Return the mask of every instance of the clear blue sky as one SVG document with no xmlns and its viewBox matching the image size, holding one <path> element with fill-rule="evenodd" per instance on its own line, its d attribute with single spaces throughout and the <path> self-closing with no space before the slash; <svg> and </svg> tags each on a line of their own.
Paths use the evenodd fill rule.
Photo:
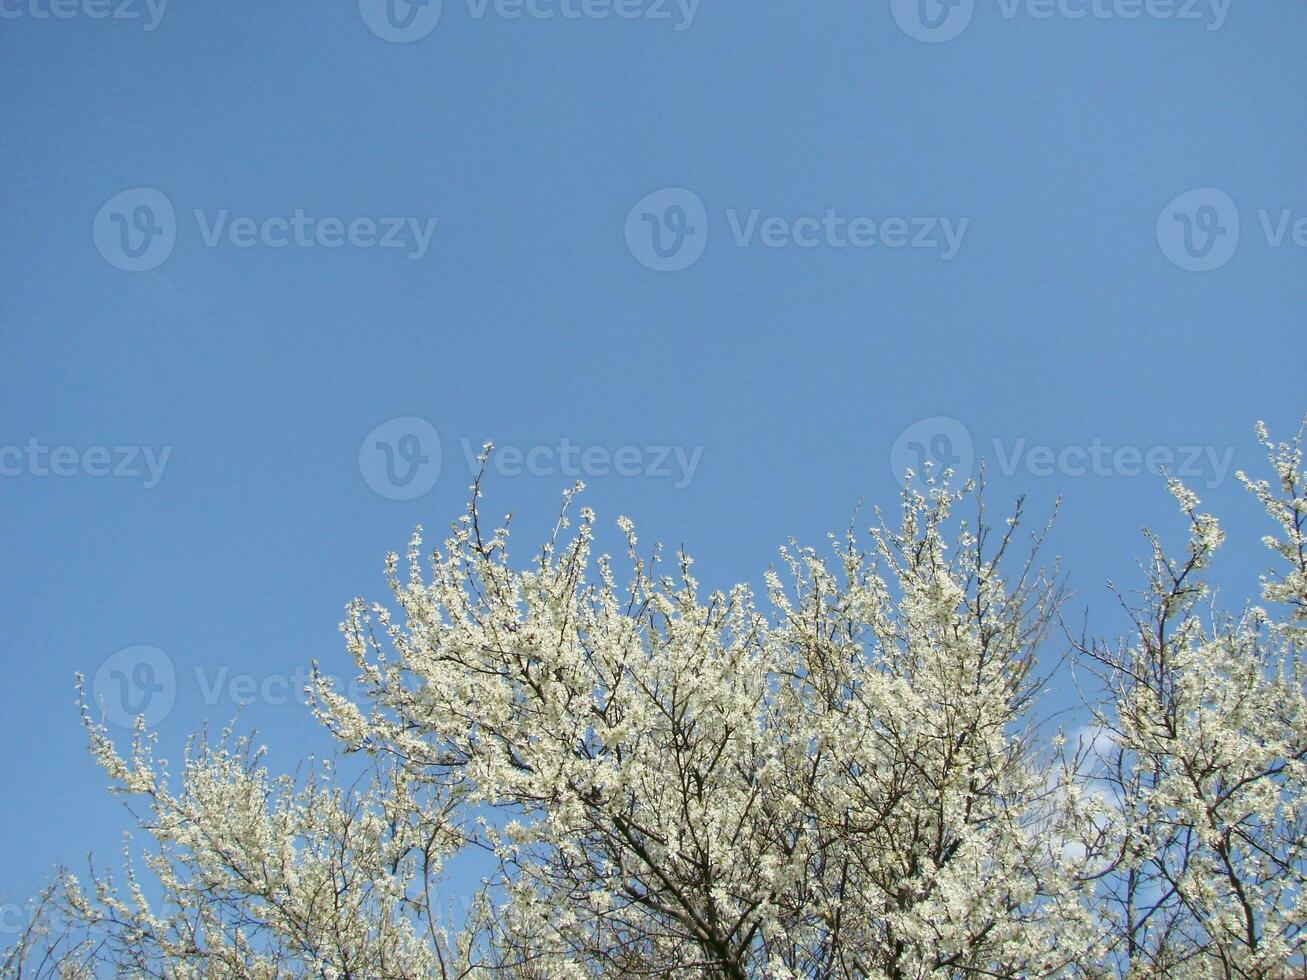
<svg viewBox="0 0 1307 980">
<path fill-rule="evenodd" d="M 1205 446 L 1193 482 L 1235 533 L 1220 574 L 1239 592 L 1267 562 L 1250 533 L 1266 530 L 1227 469 L 1257 463 L 1251 424 L 1262 417 L 1287 436 L 1304 412 L 1302 316 L 1307 289 L 1303 42 L 1307 8 L 1290 0 L 1014 3 L 704 1 L 692 9 L 646 0 L 582 4 L 541 0 L 528 12 L 458 0 L 432 5 L 205 3 L 73 0 L 1 0 L 0 79 L 6 92 L 0 309 L 0 560 L 5 664 L 0 692 L 0 902 L 18 901 L 90 848 L 112 865 L 127 819 L 86 754 L 73 702 L 72 674 L 100 675 L 104 689 L 176 675 L 159 729 L 163 755 L 175 760 L 188 730 L 235 714 L 229 680 L 247 674 L 266 691 L 240 721 L 261 728 L 279 765 L 330 744 L 297 704 L 278 704 L 279 682 L 313 659 L 346 669 L 336 625 L 352 595 L 385 596 L 380 562 L 420 521 L 438 533 L 461 510 L 470 478 L 463 448 L 490 438 L 514 450 L 488 482 L 487 508 L 519 513 L 518 548 L 532 547 L 578 468 L 603 519 L 630 514 L 645 540 L 687 545 L 706 584 L 758 577 L 790 534 L 810 543 L 844 527 L 860 496 L 890 506 L 909 442 L 989 459 L 995 509 L 1025 489 L 1034 514 L 1067 497 L 1054 540 L 1082 604 L 1112 622 L 1106 579 L 1133 585 L 1140 526 L 1179 527 L 1159 479 L 1137 474 L 1131 453 Z"/>
</svg>

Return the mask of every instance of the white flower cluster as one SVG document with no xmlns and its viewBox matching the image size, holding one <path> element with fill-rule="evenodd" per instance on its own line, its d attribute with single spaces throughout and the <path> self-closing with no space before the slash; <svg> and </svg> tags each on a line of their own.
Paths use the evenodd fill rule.
<svg viewBox="0 0 1307 980">
<path fill-rule="evenodd" d="M 592 556 L 595 516 L 567 496 L 554 534 L 526 568 L 509 564 L 507 527 L 483 528 L 476 481 L 469 510 L 427 562 L 416 533 L 402 579 L 397 555 L 387 561 L 396 610 L 355 601 L 342 628 L 366 696 L 355 704 L 315 674 L 314 711 L 346 752 L 368 762 L 371 782 L 347 786 L 329 765 L 298 779 L 269 777 L 259 751 L 231 734 L 190 745 L 176 789 L 142 728 L 125 758 L 87 713 L 92 750 L 152 843 L 142 858 L 152 877 L 62 879 L 7 965 L 25 975 L 211 977 L 933 977 L 1289 977 L 1307 949 L 1307 673 L 1301 647 L 1307 608 L 1306 485 L 1299 444 L 1273 446 L 1261 429 L 1278 483 L 1245 481 L 1281 529 L 1269 543 L 1286 568 L 1262 582 L 1264 604 L 1231 618 L 1205 613 L 1203 576 L 1222 534 L 1184 486 L 1171 487 L 1191 528 L 1186 555 L 1172 559 L 1153 537 L 1147 591 L 1132 610 L 1135 633 L 1120 645 L 1074 644 L 1092 726 L 1079 738 L 1051 732 L 1041 712 L 1041 654 L 1061 640 L 1058 577 L 1036 564 L 1041 533 L 1017 556 L 1021 511 L 994 531 L 975 488 L 906 491 L 898 524 L 833 540 L 833 558 L 791 544 L 760 603 L 746 585 L 704 595 L 682 553 L 664 575 L 657 549 L 641 557 L 632 522 L 619 520 L 631 576 L 621 585 L 609 555 Z M 488 868 L 483 890 L 462 916 L 442 915 L 434 893 L 450 858 L 480 852 Z"/>
</svg>

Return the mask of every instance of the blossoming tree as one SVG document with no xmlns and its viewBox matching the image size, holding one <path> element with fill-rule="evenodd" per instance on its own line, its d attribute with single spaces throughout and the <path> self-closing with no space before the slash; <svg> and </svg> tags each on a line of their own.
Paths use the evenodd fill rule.
<svg viewBox="0 0 1307 980">
<path fill-rule="evenodd" d="M 429 557 L 415 534 L 405 563 L 388 558 L 393 607 L 353 602 L 342 627 L 363 695 L 352 700 L 315 674 L 312 708 L 345 753 L 368 761 L 368 779 L 349 784 L 332 764 L 312 763 L 302 778 L 273 777 L 247 738 L 194 739 L 176 775 L 157 760 L 143 726 L 123 753 L 84 704 L 92 751 L 152 844 L 119 875 L 62 876 L 5 965 L 16 976 L 427 977 L 1286 977 L 1307 948 L 1307 708 L 1302 644 L 1307 632 L 1307 497 L 1300 442 L 1274 446 L 1263 433 L 1275 480 L 1244 481 L 1276 522 L 1280 571 L 1262 581 L 1263 606 L 1225 617 L 1204 613 L 1202 580 L 1222 533 L 1188 490 L 1172 485 L 1192 533 L 1186 555 L 1172 559 L 1153 537 L 1146 591 L 1122 645 L 1064 641 L 1057 576 L 1037 563 L 1042 532 L 1023 545 L 1021 507 L 996 529 L 986 519 L 981 490 L 927 480 L 927 492 L 905 491 L 898 520 L 832 540 L 830 558 L 792 544 L 758 598 L 748 586 L 704 594 L 682 553 L 665 573 L 657 549 L 642 556 L 632 524 L 621 519 L 625 560 L 593 555 L 595 516 L 568 495 L 554 534 L 529 564 L 510 563 L 508 529 L 484 526 L 478 479 L 468 511 Z M 1088 672 L 1086 738 L 1052 731 L 1039 694 L 1063 647 Z M 465 851 L 483 855 L 485 886 L 454 915 L 436 898 L 450 860 Z"/>
</svg>

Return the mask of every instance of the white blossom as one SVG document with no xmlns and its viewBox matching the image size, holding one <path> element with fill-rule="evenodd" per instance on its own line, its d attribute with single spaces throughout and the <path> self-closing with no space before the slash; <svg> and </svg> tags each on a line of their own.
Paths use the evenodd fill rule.
<svg viewBox="0 0 1307 980">
<path fill-rule="evenodd" d="M 356 701 L 314 673 L 312 708 L 347 756 L 339 763 L 308 763 L 299 777 L 271 776 L 251 738 L 193 739 L 175 776 L 154 755 L 154 739 L 140 726 L 123 755 L 86 710 L 92 752 L 148 840 L 119 876 L 63 877 L 8 963 L 31 974 L 193 977 L 963 977 L 1280 977 L 1303 957 L 1307 916 L 1307 713 L 1301 645 L 1307 606 L 1301 443 L 1273 446 L 1261 428 L 1276 481 L 1244 480 L 1279 528 L 1269 545 L 1283 566 L 1260 583 L 1260 605 L 1229 616 L 1213 610 L 1203 579 L 1223 534 L 1184 485 L 1170 485 L 1190 530 L 1186 554 L 1173 559 L 1151 534 L 1145 593 L 1131 608 L 1132 635 L 1120 643 L 1074 642 L 1089 723 L 1072 738 L 1050 726 L 1039 668 L 1066 652 L 1058 574 L 1037 564 L 1042 530 L 1023 546 L 1021 507 L 996 530 L 986 521 L 981 488 L 906 490 L 898 522 L 836 539 L 828 556 L 791 542 L 764 578 L 764 602 L 746 585 L 705 593 L 684 553 L 666 571 L 658 548 L 641 555 L 633 521 L 618 519 L 628 574 L 594 551 L 597 516 L 568 492 L 554 532 L 529 563 L 510 561 L 508 524 L 482 526 L 478 477 L 468 511 L 425 559 L 421 531 L 386 565 L 393 605 L 351 602 L 341 629 L 357 671 Z M 434 899 L 452 857 L 481 852 L 492 870 L 463 915 L 450 916 Z M 339 774 L 363 760 L 369 775 L 355 784 Z"/>
</svg>

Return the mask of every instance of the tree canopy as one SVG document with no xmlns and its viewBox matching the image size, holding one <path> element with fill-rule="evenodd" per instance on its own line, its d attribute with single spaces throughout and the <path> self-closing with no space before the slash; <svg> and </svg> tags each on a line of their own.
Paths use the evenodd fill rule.
<svg viewBox="0 0 1307 980">
<path fill-rule="evenodd" d="M 509 561 L 509 529 L 485 524 L 478 478 L 469 507 L 440 546 L 426 553 L 421 532 L 387 562 L 392 604 L 350 603 L 342 629 L 362 696 L 352 698 L 315 673 L 310 704 L 342 752 L 368 760 L 369 779 L 347 783 L 332 764 L 311 760 L 297 777 L 273 775 L 252 739 L 230 732 L 193 739 L 176 773 L 159 760 L 143 723 L 122 749 L 83 699 L 91 751 L 149 843 L 117 873 L 62 874 L 4 967 L 12 975 L 321 978 L 514 977 L 930 978 L 1021 977 L 1287 977 L 1307 971 L 1307 660 L 1307 482 L 1300 442 L 1275 443 L 1258 427 L 1271 464 L 1268 479 L 1239 476 L 1270 517 L 1275 565 L 1245 609 L 1218 610 L 1204 581 L 1223 532 L 1188 488 L 1170 483 L 1189 542 L 1177 556 L 1148 534 L 1142 589 L 1124 601 L 1132 628 L 1117 642 L 1087 639 L 1064 627 L 1059 574 L 1039 560 L 1043 529 L 1027 536 L 1021 505 L 996 526 L 987 519 L 982 488 L 930 474 L 904 492 L 897 517 L 831 539 L 828 550 L 788 545 L 762 587 L 705 592 L 687 555 L 641 549 L 632 522 L 620 518 L 624 556 L 595 555 L 595 515 L 569 491 L 553 534 L 528 563 Z M 479 851 L 491 869 L 475 899 L 454 916 L 436 898 L 451 859 Z M 1080 722 L 1060 730 L 1040 694 L 1051 675 L 1084 692 Z"/>
</svg>

